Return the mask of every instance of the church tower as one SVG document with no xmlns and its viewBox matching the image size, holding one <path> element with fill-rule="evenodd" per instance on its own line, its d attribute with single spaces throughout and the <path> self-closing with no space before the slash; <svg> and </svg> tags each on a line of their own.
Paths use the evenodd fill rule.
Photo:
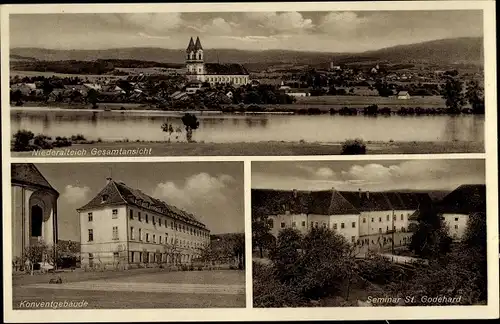
<svg viewBox="0 0 500 324">
<path fill-rule="evenodd" d="M 189 44 L 186 50 L 186 65 L 188 78 L 192 81 L 197 80 L 204 82 L 205 69 L 204 65 L 203 50 L 199 37 L 196 38 L 196 42 L 194 42 L 192 36 L 189 43 Z"/>
</svg>

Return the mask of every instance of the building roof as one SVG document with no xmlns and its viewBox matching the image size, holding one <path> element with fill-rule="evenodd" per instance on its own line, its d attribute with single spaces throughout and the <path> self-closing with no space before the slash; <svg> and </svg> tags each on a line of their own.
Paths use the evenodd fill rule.
<svg viewBox="0 0 500 324">
<path fill-rule="evenodd" d="M 199 37 L 198 38 L 197 36 L 196 41 L 194 48 L 195 51 L 199 50 L 203 50 Z"/>
<path fill-rule="evenodd" d="M 204 228 L 207 227 L 195 218 L 195 216 L 163 201 L 152 197 L 144 193 L 138 189 L 131 188 L 124 183 L 119 181 L 110 180 L 104 188 L 93 198 L 86 204 L 78 209 L 78 211 L 100 208 L 101 206 L 118 205 L 127 204 L 147 209 L 175 219 L 179 219 L 191 224 Z M 104 203 L 102 197 L 107 194 L 107 198 Z"/>
<path fill-rule="evenodd" d="M 460 186 L 442 199 L 441 201 L 437 203 L 437 208 L 440 213 L 447 213 L 470 214 L 477 212 L 486 212 L 486 186 L 483 184 L 467 184 Z"/>
<path fill-rule="evenodd" d="M 252 189 L 252 205 L 253 211 L 269 215 L 284 214 L 286 210 L 293 214 L 298 214 L 302 213 L 326 215 L 341 215 L 358 214 L 365 211 L 408 210 L 416 210 L 423 201 L 430 201 L 429 195 L 425 193 L 397 192 L 364 192 L 328 190 L 318 191 L 300 191 L 261 189 Z"/>
<path fill-rule="evenodd" d="M 209 63 L 205 63 L 205 68 L 206 74 L 219 75 L 249 75 L 248 71 L 243 65 L 234 63 L 229 64 Z"/>
<path fill-rule="evenodd" d="M 11 183 L 21 184 L 26 185 L 37 187 L 41 189 L 47 189 L 55 192 L 58 196 L 58 192 L 50 184 L 33 163 L 12 163 L 11 166 Z"/>
<path fill-rule="evenodd" d="M 398 94 L 398 96 L 404 96 L 409 94 L 408 91 L 399 91 Z"/>
<path fill-rule="evenodd" d="M 192 37 L 191 36 L 189 44 L 186 50 L 187 53 L 191 52 L 195 50 L 195 45 Z"/>
</svg>

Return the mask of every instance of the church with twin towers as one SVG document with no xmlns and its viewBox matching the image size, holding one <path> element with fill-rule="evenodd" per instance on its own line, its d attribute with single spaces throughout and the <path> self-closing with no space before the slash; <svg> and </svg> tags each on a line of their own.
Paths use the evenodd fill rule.
<svg viewBox="0 0 500 324">
<path fill-rule="evenodd" d="M 247 70 L 243 65 L 235 63 L 230 63 L 226 64 L 220 63 L 206 63 L 204 57 L 204 51 L 198 36 L 195 42 L 192 37 L 186 50 L 186 76 L 190 82 L 206 82 L 213 86 L 219 84 L 229 84 L 237 87 L 239 86 L 246 85 L 250 82 L 249 78 L 249 74 Z"/>
</svg>

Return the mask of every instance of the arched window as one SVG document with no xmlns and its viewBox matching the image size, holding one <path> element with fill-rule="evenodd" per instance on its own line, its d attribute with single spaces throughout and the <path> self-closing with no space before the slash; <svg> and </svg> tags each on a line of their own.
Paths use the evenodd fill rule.
<svg viewBox="0 0 500 324">
<path fill-rule="evenodd" d="M 31 207 L 31 236 L 34 237 L 38 237 L 42 236 L 43 211 L 42 208 L 36 205 Z"/>
</svg>

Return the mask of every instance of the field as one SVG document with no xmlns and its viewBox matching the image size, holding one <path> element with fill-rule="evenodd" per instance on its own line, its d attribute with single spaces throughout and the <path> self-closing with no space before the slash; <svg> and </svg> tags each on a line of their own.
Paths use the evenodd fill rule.
<svg viewBox="0 0 500 324">
<path fill-rule="evenodd" d="M 126 79 L 128 77 L 127 75 L 123 76 L 108 75 L 104 74 L 99 75 L 83 74 L 67 74 L 51 72 L 27 71 L 20 71 L 10 70 L 10 77 L 16 77 L 14 76 L 23 77 L 38 77 L 36 76 L 52 77 L 52 76 L 60 78 L 73 78 L 77 77 L 81 79 L 87 80 L 90 82 L 94 82 L 99 79 L 101 80 L 105 79 L 112 80 Z"/>
<path fill-rule="evenodd" d="M 43 156 L 45 157 L 58 156 L 84 156 L 88 157 L 101 156 L 127 156 L 117 150 L 127 150 L 148 151 L 147 156 L 276 156 L 281 155 L 285 156 L 298 155 L 340 155 L 342 148 L 342 143 L 325 144 L 321 143 L 278 142 L 234 143 L 176 143 L 154 142 L 103 142 L 91 144 L 76 144 L 68 148 L 57 148 L 51 151 L 59 154 Z M 455 142 L 367 142 L 367 154 L 425 154 L 448 153 L 484 153 L 484 143 L 453 141 Z M 12 152 L 13 157 L 34 157 L 33 152 Z M 92 154 L 97 150 L 105 153 L 98 155 Z"/>
<path fill-rule="evenodd" d="M 445 108 L 445 101 L 439 96 L 412 97 L 409 99 L 399 99 L 395 96 L 391 97 L 369 96 L 361 96 L 355 95 L 351 96 L 347 95 L 342 96 L 330 96 L 298 97 L 296 103 L 299 105 L 316 105 L 314 106 L 327 105 L 330 107 L 340 108 L 345 106 L 350 107 L 365 107 L 369 105 L 375 104 L 379 106 L 379 108 L 386 107 L 396 108 L 405 107 L 439 108 Z"/>
<path fill-rule="evenodd" d="M 188 308 L 227 307 L 245 307 L 245 271 L 226 270 L 169 272 L 158 269 L 136 269 L 120 272 L 86 272 L 80 271 L 30 276 L 30 275 L 13 275 L 13 309 L 20 309 L 22 301 L 36 301 L 40 302 L 63 301 L 79 301 L 84 300 L 88 302 L 87 308 Z M 48 284 L 49 279 L 58 276 L 63 279 L 63 284 Z"/>
</svg>

